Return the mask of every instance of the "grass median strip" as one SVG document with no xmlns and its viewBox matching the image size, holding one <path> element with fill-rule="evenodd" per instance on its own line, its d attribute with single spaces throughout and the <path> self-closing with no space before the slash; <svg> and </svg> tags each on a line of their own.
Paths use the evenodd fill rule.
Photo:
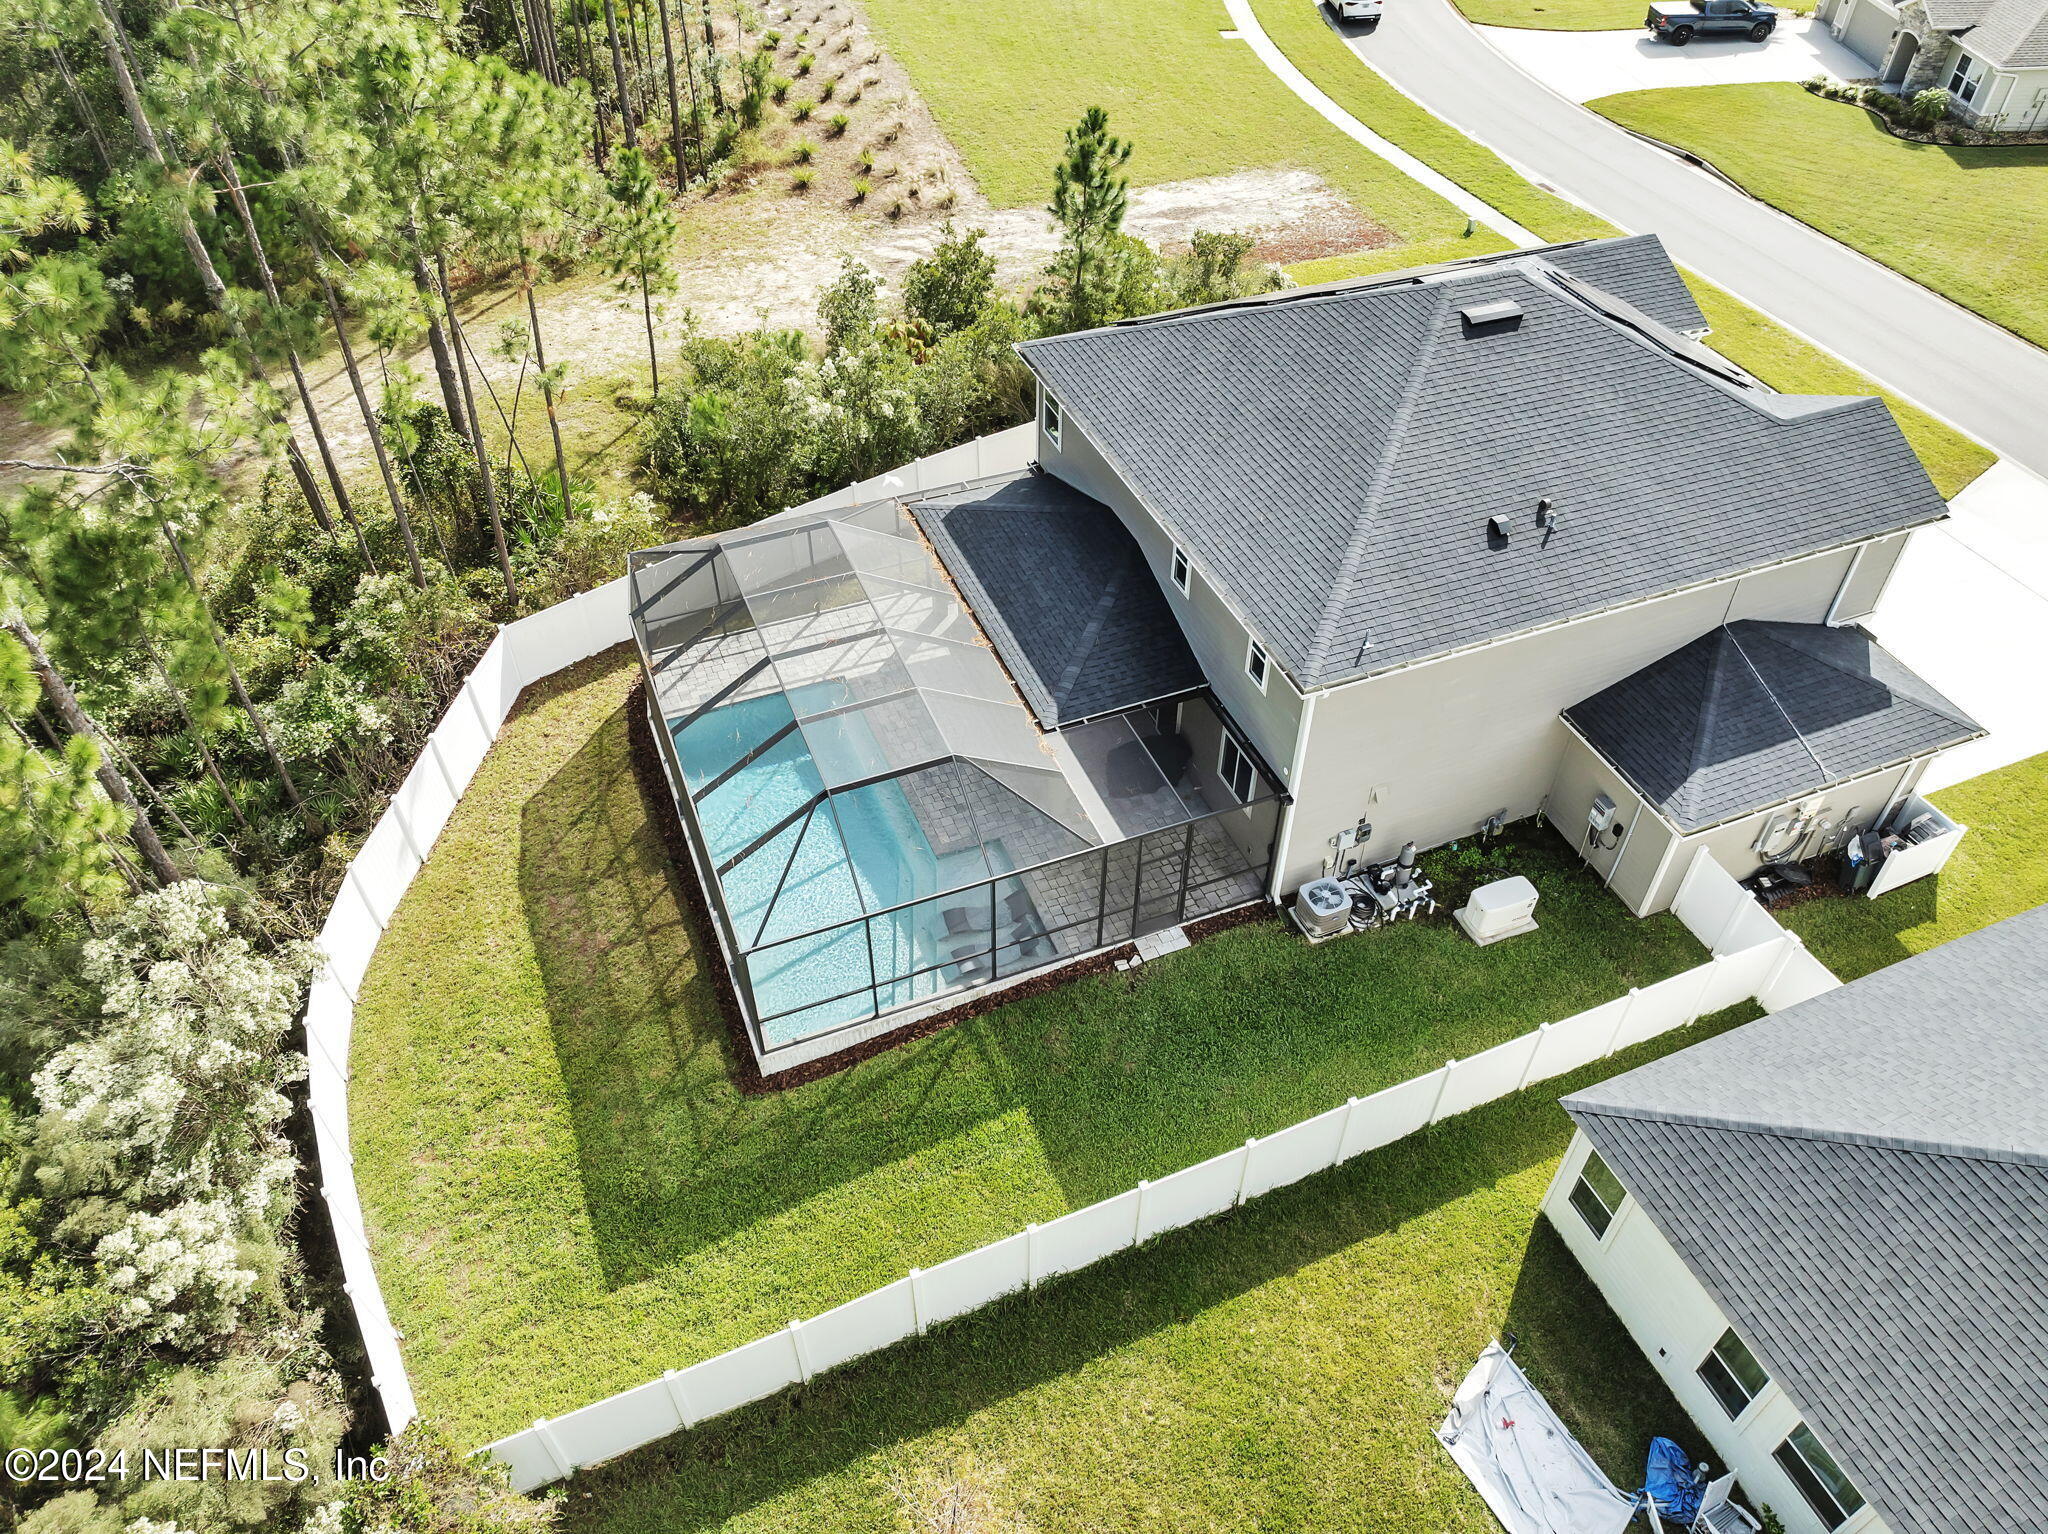
<svg viewBox="0 0 2048 1534">
<path fill-rule="evenodd" d="M 357 1012 L 351 1095 L 356 1171 L 382 1276 L 424 1411 L 476 1443 L 709 1356 L 929 1265 L 1426 1071 L 1699 963 L 1704 953 L 1670 916 L 1639 924 L 1549 835 L 1435 865 L 1442 895 L 1501 862 L 1537 882 L 1546 917 L 1539 933 L 1480 951 L 1443 918 L 1309 948 L 1274 921 L 1238 928 L 1128 975 L 1107 975 L 1009 1005 L 810 1085 L 759 1097 L 733 1090 L 724 1027 L 628 760 L 623 702 L 634 666 L 616 651 L 529 690 L 383 937 Z"/>
<path fill-rule="evenodd" d="M 1893 138 L 1862 107 L 1824 100 L 1791 83 L 1764 83 L 1631 92 L 1597 99 L 1589 106 L 1619 124 L 1700 155 L 1755 196 L 2038 345 L 2048 345 L 2048 147 L 1969 147 L 1926 145 Z"/>
<path fill-rule="evenodd" d="M 798 1530 L 845 1534 L 901 1530 L 949 1489 L 978 1499 L 992 1516 L 975 1527 L 1061 1530 L 1486 1531 L 1499 1527 L 1432 1435 L 1453 1388 L 1488 1340 L 1512 1329 L 1533 1380 L 1619 1485 L 1638 1486 L 1649 1436 L 1663 1433 L 1702 1453 L 1686 1418 L 1536 1209 L 1572 1129 L 1555 1099 L 1584 1082 L 1642 1063 L 1756 1015 L 1745 1006 L 1565 1078 L 1545 1083 L 960 1321 L 577 1478 L 566 1525 L 580 1534 Z"/>
</svg>

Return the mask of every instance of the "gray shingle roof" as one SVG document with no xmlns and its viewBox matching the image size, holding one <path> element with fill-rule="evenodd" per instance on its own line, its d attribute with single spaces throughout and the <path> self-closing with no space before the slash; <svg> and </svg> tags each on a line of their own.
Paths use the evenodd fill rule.
<svg viewBox="0 0 2048 1534">
<path fill-rule="evenodd" d="M 1042 724 L 1054 727 L 1190 690 L 1203 684 L 1203 673 L 1133 537 L 1109 508 L 1054 479 L 1025 474 L 1009 481 L 914 502 L 910 508 Z"/>
<path fill-rule="evenodd" d="M 1743 619 L 1711 631 L 1564 711 L 1564 718 L 1648 801 L 1682 831 L 1696 830 L 1983 734 L 1981 726 L 1859 629 Z"/>
<path fill-rule="evenodd" d="M 2048 1057 L 2038 1030 L 2048 1002 L 2048 907 L 2038 908 L 1567 1098 L 1564 1105 L 1888 1525 L 1902 1534 L 2040 1530 L 2048 1490 L 2048 1387 Z"/>
<path fill-rule="evenodd" d="M 1971 51 L 1997 67 L 2014 69 L 2048 67 L 2048 0 L 1990 0 L 1977 24 L 1963 36 Z"/>
<path fill-rule="evenodd" d="M 1046 386 L 1299 685 L 1311 688 L 1940 517 L 1944 506 L 1881 400 L 1777 396 L 1664 325 L 1699 320 L 1678 310 L 1670 263 L 1652 237 L 1465 262 L 1402 277 L 1199 310 L 1023 344 L 1020 350 Z M 1499 299 L 1522 306 L 1520 322 L 1468 328 L 1460 311 Z M 1562 524 L 1548 536 L 1533 521 L 1538 498 L 1554 499 Z M 1571 268 L 1597 272 L 1619 295 L 1571 277 Z M 1507 541 L 1486 533 L 1493 514 L 1513 519 Z"/>
</svg>

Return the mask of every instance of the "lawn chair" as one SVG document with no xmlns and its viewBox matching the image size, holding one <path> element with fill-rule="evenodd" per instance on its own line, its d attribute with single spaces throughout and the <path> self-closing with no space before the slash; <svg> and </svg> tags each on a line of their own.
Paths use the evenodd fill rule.
<svg viewBox="0 0 2048 1534">
<path fill-rule="evenodd" d="M 1692 1534 L 1760 1534 L 1762 1524 L 1746 1510 L 1733 1502 L 1732 1496 L 1737 1477 L 1731 1472 L 1707 1484 L 1692 1529 Z"/>
</svg>

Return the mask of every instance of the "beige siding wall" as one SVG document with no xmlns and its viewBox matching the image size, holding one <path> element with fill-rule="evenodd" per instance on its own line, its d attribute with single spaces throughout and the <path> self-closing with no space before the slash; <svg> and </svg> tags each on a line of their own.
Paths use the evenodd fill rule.
<svg viewBox="0 0 2048 1534">
<path fill-rule="evenodd" d="M 1773 1381 L 1733 1421 L 1694 1371 L 1729 1325 L 1714 1301 L 1634 1198 L 1626 1200 L 1603 1237 L 1597 1237 L 1567 1200 L 1591 1145 L 1576 1133 L 1542 1206 L 1546 1215 L 1647 1358 L 1715 1451 L 1718 1466 L 1737 1472 L 1740 1490 L 1752 1504 L 1768 1504 L 1783 1520 L 1788 1534 L 1827 1534 L 1825 1525 L 1772 1459 L 1773 1452 L 1802 1417 L 1798 1405 Z M 1888 1526 L 1868 1504 L 1842 1524 L 1837 1534 L 1889 1534 Z"/>
<path fill-rule="evenodd" d="M 1855 622 L 1868 617 L 1875 611 L 1882 593 L 1904 551 L 1909 534 L 1899 534 L 1867 544 L 1862 554 L 1849 571 L 1835 602 L 1832 621 L 1839 625 Z"/>
<path fill-rule="evenodd" d="M 1292 763 L 1303 702 L 1275 660 L 1269 664 L 1267 686 L 1262 694 L 1245 672 L 1249 632 L 1198 569 L 1192 572 L 1188 595 L 1183 595 L 1171 582 L 1172 540 L 1135 498 L 1076 421 L 1066 419 L 1057 446 L 1047 435 L 1040 409 L 1039 460 L 1047 471 L 1110 507 L 1135 537 L 1223 707 L 1284 779 Z"/>
<path fill-rule="evenodd" d="M 1646 916 L 1669 908 L 1697 848 L 1705 847 L 1734 878 L 1746 878 L 1763 864 L 1753 845 L 1767 822 L 1791 807 L 1770 808 L 1724 825 L 1683 836 L 1648 809 L 1610 766 L 1569 729 L 1553 791 L 1545 807 L 1546 816 L 1634 913 Z M 1895 797 L 1902 798 L 1925 767 L 1925 759 L 1858 778 L 1816 796 L 1819 821 L 1846 821 L 1858 832 L 1872 824 Z M 1627 837 L 1617 849 L 1595 849 L 1587 842 L 1587 812 L 1600 792 L 1616 800 L 1618 817 L 1628 823 Z"/>
<path fill-rule="evenodd" d="M 1553 789 L 1568 734 L 1559 712 L 1725 621 L 1754 618 L 1817 622 L 1823 619 L 1849 566 L 1852 551 L 1842 550 L 1717 585 L 1648 602 L 1319 694 L 1297 793 L 1296 820 L 1278 887 L 1285 892 L 1321 872 L 1330 836 L 1364 816 L 1375 825 L 1369 856 L 1384 858 L 1410 838 L 1427 847 L 1471 834 L 1486 816 L 1504 809 L 1512 819 L 1533 815 Z"/>
<path fill-rule="evenodd" d="M 1971 109 L 1985 126 L 2016 132 L 2048 128 L 2048 68 L 1993 72 Z"/>
</svg>

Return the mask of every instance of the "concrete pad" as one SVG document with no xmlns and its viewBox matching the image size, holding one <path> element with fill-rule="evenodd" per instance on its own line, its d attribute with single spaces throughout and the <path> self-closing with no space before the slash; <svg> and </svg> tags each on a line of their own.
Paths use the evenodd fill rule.
<svg viewBox="0 0 2048 1534">
<path fill-rule="evenodd" d="M 2048 750 L 2048 601 L 2048 482 L 2009 461 L 2000 461 L 1951 502 L 1951 521 L 1915 532 L 1868 627 L 1883 644 L 1987 727 L 1988 736 L 1936 759 L 1923 782 L 1923 792 L 1936 789 Z"/>
<path fill-rule="evenodd" d="M 1486 41 L 1539 81 L 1575 103 L 1633 90 L 1704 85 L 1806 80 L 1820 73 L 1846 80 L 1870 77 L 1871 65 L 1836 41 L 1823 23 L 1811 18 L 1787 17 L 1767 41 L 1698 38 L 1685 48 L 1656 41 L 1643 31 L 1607 32 L 1547 31 L 1492 27 L 1477 28 Z"/>
</svg>

